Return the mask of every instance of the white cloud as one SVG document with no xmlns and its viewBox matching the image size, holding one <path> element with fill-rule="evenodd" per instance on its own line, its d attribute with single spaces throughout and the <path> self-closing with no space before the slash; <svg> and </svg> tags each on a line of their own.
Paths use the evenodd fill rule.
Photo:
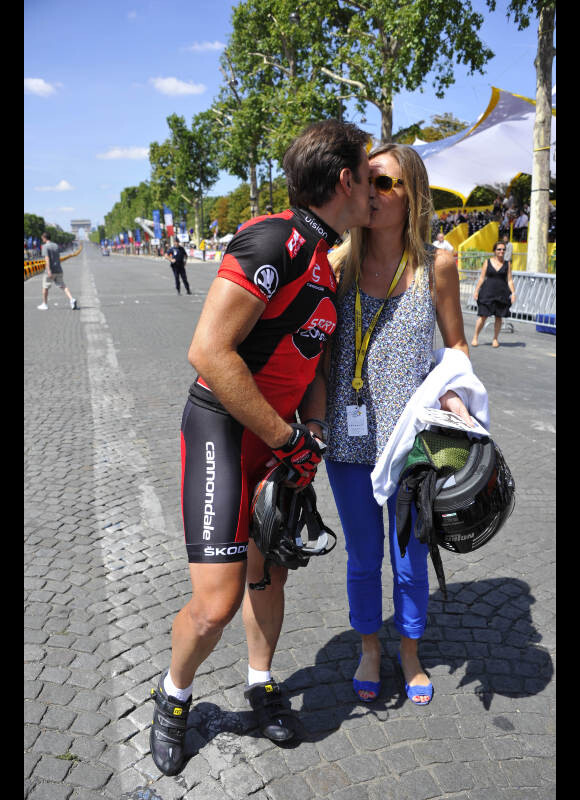
<svg viewBox="0 0 580 800">
<path fill-rule="evenodd" d="M 116 159 L 128 159 L 132 160 L 147 159 L 149 155 L 149 148 L 132 146 L 133 147 L 111 147 L 106 153 L 97 154 L 97 158 L 109 160 Z"/>
<path fill-rule="evenodd" d="M 47 82 L 41 78 L 24 78 L 24 89 L 25 93 L 45 97 L 54 94 L 56 90 L 55 86 Z"/>
<path fill-rule="evenodd" d="M 202 84 L 189 83 L 178 79 L 174 77 L 166 78 L 150 78 L 149 81 L 160 93 L 167 95 L 182 95 L 201 94 L 206 91 L 206 86 Z"/>
<path fill-rule="evenodd" d="M 52 191 L 58 192 L 69 191 L 74 190 L 74 187 L 67 181 L 63 179 L 55 186 L 46 186 L 34 187 L 35 191 L 49 192 Z"/>
<path fill-rule="evenodd" d="M 197 52 L 217 51 L 225 49 L 225 44 L 217 40 L 213 42 L 206 41 L 204 42 L 195 42 L 191 45 L 185 48 L 186 51 Z"/>
</svg>

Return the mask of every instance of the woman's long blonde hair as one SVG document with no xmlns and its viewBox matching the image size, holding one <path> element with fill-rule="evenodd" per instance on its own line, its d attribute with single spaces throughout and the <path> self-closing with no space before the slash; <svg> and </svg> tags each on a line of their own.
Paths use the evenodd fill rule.
<svg viewBox="0 0 580 800">
<path fill-rule="evenodd" d="M 369 154 L 369 160 L 381 154 L 390 153 L 400 165 L 408 202 L 408 212 L 403 231 L 403 239 L 408 258 L 414 272 L 414 290 L 424 278 L 424 267 L 426 259 L 425 244 L 430 243 L 431 219 L 433 215 L 433 206 L 427 172 L 422 159 L 412 147 L 394 143 L 376 146 Z M 370 228 L 353 228 L 344 242 L 329 254 L 329 260 L 339 283 L 337 296 L 340 300 L 353 283 L 360 275 L 361 267 L 367 252 L 370 233 Z"/>
</svg>

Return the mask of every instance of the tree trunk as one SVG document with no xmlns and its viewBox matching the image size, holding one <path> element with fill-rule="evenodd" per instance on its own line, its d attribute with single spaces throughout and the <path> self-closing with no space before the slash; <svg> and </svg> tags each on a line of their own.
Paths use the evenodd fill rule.
<svg viewBox="0 0 580 800">
<path fill-rule="evenodd" d="M 548 264 L 547 252 L 548 248 L 550 167 L 551 122 L 552 118 L 551 92 L 552 86 L 553 36 L 555 9 L 543 9 L 540 13 L 538 35 L 538 49 L 535 61 L 536 71 L 536 107 L 533 140 L 533 164 L 527 258 L 527 272 L 546 272 Z"/>
<path fill-rule="evenodd" d="M 194 226 L 195 232 L 195 243 L 197 248 L 199 248 L 201 239 L 200 232 L 201 228 L 200 223 L 200 215 L 199 200 L 196 199 L 195 204 L 195 222 Z"/>
<path fill-rule="evenodd" d="M 391 143 L 392 139 L 392 122 L 393 110 L 392 103 L 383 106 L 381 110 L 381 144 Z"/>
<path fill-rule="evenodd" d="M 258 193 L 257 180 L 256 167 L 255 163 L 251 163 L 249 168 L 250 176 L 250 211 L 251 217 L 258 216 L 259 212 L 258 199 Z"/>
</svg>

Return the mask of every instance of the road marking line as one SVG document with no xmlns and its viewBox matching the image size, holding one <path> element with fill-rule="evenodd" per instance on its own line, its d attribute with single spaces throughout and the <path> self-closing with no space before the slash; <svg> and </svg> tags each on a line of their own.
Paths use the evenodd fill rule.
<svg viewBox="0 0 580 800">
<path fill-rule="evenodd" d="M 121 370 L 106 318 L 102 311 L 94 279 L 83 251 L 80 315 L 87 342 L 87 360 L 94 433 L 94 468 L 96 489 L 110 489 L 111 502 L 96 508 L 99 531 L 103 536 L 104 566 L 123 563 L 123 531 L 126 530 L 126 544 L 135 544 L 135 534 L 143 527 L 165 533 L 166 525 L 161 503 L 148 476 L 151 472 L 150 457 L 146 443 L 138 437 L 132 422 L 134 415 L 134 399 Z M 128 514 L 119 504 L 118 488 L 128 475 L 139 476 L 134 489 L 138 492 L 139 520 L 127 518 Z M 133 565 L 133 560 L 126 560 L 125 566 Z M 131 502 L 125 506 L 131 513 Z"/>
</svg>

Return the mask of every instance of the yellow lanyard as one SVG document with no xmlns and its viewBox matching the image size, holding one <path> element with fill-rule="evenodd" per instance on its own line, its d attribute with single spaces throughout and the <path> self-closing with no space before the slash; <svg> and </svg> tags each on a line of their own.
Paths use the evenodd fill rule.
<svg viewBox="0 0 580 800">
<path fill-rule="evenodd" d="M 356 282 L 355 317 L 355 375 L 352 381 L 352 385 L 357 394 L 357 405 L 358 403 L 358 393 L 363 385 L 363 381 L 361 377 L 362 371 L 362 367 L 367 350 L 370 338 L 386 301 L 390 297 L 406 267 L 408 258 L 406 250 L 405 250 L 390 286 L 387 295 L 370 324 L 363 338 L 362 335 L 362 311 L 358 280 Z"/>
</svg>

